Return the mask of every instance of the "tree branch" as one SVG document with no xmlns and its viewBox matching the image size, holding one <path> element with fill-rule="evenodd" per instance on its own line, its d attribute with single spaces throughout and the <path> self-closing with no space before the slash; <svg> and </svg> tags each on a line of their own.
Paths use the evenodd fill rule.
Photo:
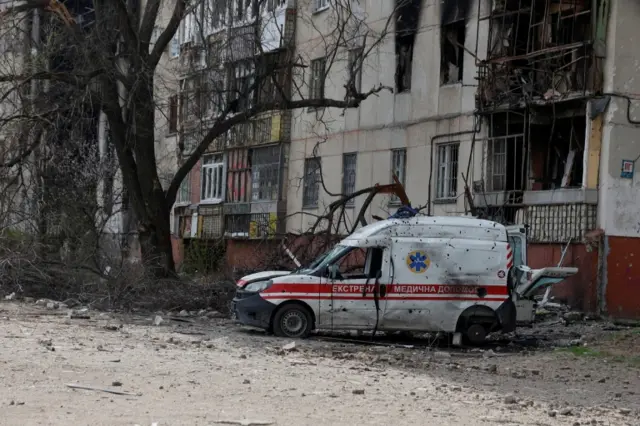
<svg viewBox="0 0 640 426">
<path fill-rule="evenodd" d="M 181 21 L 184 15 L 186 7 L 186 0 L 176 0 L 176 2 L 172 16 L 167 25 L 167 28 L 160 34 L 148 59 L 148 64 L 151 69 L 155 69 L 162 55 L 162 53 L 174 36 L 179 27 Z"/>
</svg>

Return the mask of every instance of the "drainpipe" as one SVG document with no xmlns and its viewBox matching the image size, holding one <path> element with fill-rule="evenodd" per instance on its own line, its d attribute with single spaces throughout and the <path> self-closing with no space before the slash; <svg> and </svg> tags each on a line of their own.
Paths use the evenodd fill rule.
<svg viewBox="0 0 640 426">
<path fill-rule="evenodd" d="M 434 149 L 435 141 L 441 139 L 452 137 L 474 134 L 480 132 L 481 128 L 481 119 L 479 119 L 477 123 L 474 123 L 474 130 L 470 130 L 443 134 L 434 135 L 431 139 L 430 156 L 430 167 L 429 171 L 428 192 L 428 197 L 427 216 L 431 216 L 432 212 L 432 188 L 433 166 Z M 472 156 L 474 152 L 470 152 L 470 156 Z"/>
</svg>

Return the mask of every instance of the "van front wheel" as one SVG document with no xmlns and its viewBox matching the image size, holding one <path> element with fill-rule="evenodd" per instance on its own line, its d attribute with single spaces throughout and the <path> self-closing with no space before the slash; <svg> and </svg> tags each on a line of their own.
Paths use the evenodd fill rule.
<svg viewBox="0 0 640 426">
<path fill-rule="evenodd" d="M 486 333 L 486 329 L 482 324 L 476 323 L 469 326 L 466 331 L 466 338 L 474 345 L 479 345 L 485 343 Z"/>
<path fill-rule="evenodd" d="M 309 312 L 304 306 L 296 304 L 290 304 L 292 305 L 287 305 L 278 310 L 274 318 L 273 325 L 273 331 L 276 336 L 292 338 L 303 338 L 308 337 L 312 330 L 313 324 L 312 318 Z"/>
</svg>

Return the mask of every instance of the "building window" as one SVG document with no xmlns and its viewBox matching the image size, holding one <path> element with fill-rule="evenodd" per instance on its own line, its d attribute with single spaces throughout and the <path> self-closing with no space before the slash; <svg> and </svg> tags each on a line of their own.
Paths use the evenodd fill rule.
<svg viewBox="0 0 640 426">
<path fill-rule="evenodd" d="M 168 113 L 169 133 L 176 133 L 178 129 L 178 99 L 177 95 L 173 95 L 169 97 L 169 109 Z"/>
<path fill-rule="evenodd" d="M 253 63 L 251 62 L 238 62 L 232 68 L 230 83 L 230 91 L 236 103 L 236 112 L 245 111 L 253 106 L 254 82 L 254 76 L 255 78 Z"/>
<path fill-rule="evenodd" d="M 503 191 L 507 189 L 507 138 L 497 138 L 489 140 L 489 164 L 488 162 L 489 191 Z"/>
<path fill-rule="evenodd" d="M 202 78 L 201 74 L 184 79 L 181 83 L 182 90 L 180 96 L 181 105 L 180 114 L 181 121 L 186 122 L 200 118 L 204 111 L 202 102 L 204 97 L 203 95 Z"/>
<path fill-rule="evenodd" d="M 181 183 L 179 189 L 176 201 L 177 204 L 183 204 L 191 202 L 191 173 L 189 172 L 185 177 Z"/>
<path fill-rule="evenodd" d="M 191 132 L 187 133 L 182 133 L 182 137 L 180 143 L 180 149 L 183 155 L 190 155 L 195 149 L 199 143 L 201 139 L 199 134 L 195 132 Z"/>
<path fill-rule="evenodd" d="M 437 149 L 437 157 L 436 198 L 441 199 L 447 199 L 456 198 L 457 194 L 458 153 L 459 151 L 459 143 L 447 144 L 439 145 Z"/>
<path fill-rule="evenodd" d="M 328 8 L 329 6 L 329 0 L 313 0 L 314 4 L 314 11 L 317 12 Z"/>
<path fill-rule="evenodd" d="M 224 197 L 223 191 L 224 185 L 224 166 L 222 153 L 213 155 L 204 156 L 202 160 L 201 198 L 201 201 L 213 203 L 219 203 L 223 201 Z"/>
<path fill-rule="evenodd" d="M 448 9 L 443 17 L 443 23 L 441 29 L 441 65 L 440 69 L 441 79 L 441 85 L 452 84 L 462 82 L 463 76 L 464 49 L 466 30 L 466 8 L 458 3 Z"/>
<path fill-rule="evenodd" d="M 323 99 L 324 95 L 326 58 L 320 58 L 311 61 L 311 75 L 310 84 L 309 99 Z"/>
<path fill-rule="evenodd" d="M 303 190 L 303 208 L 312 208 L 317 207 L 319 198 L 319 190 L 321 178 L 321 158 L 310 158 L 305 160 L 304 167 Z"/>
<path fill-rule="evenodd" d="M 203 98 L 203 107 L 206 112 L 212 112 L 219 115 L 224 110 L 225 106 L 224 73 L 216 69 L 210 69 L 205 72 L 202 92 Z"/>
<path fill-rule="evenodd" d="M 177 31 L 171 40 L 169 47 L 169 54 L 170 58 L 175 58 L 179 57 L 180 53 L 179 32 L 180 31 Z"/>
<path fill-rule="evenodd" d="M 349 70 L 349 83 L 352 84 L 351 90 L 354 90 L 359 93 L 361 92 L 362 80 L 362 72 L 364 49 L 361 47 L 349 50 L 348 62 Z"/>
<path fill-rule="evenodd" d="M 210 23 L 210 27 L 208 32 L 209 34 L 216 30 L 224 27 L 226 23 L 227 4 L 227 0 L 209 0 L 209 12 L 206 17 L 206 21 Z"/>
<path fill-rule="evenodd" d="M 355 192 L 356 184 L 357 153 L 355 153 L 343 154 L 343 165 L 342 188 L 342 192 L 343 196 L 347 196 Z M 348 206 L 353 206 L 356 200 L 352 198 L 345 204 Z"/>
<path fill-rule="evenodd" d="M 280 161 L 280 146 L 272 146 L 263 148 L 253 149 L 251 156 L 252 188 L 252 201 L 258 201 L 277 200 L 278 196 Z"/>
<path fill-rule="evenodd" d="M 404 186 L 406 181 L 406 149 L 396 149 L 392 151 L 391 178 L 391 182 L 395 182 L 394 177 L 395 176 L 397 177 L 399 182 Z M 391 203 L 399 203 L 400 199 L 395 195 L 391 195 Z"/>
<path fill-rule="evenodd" d="M 396 9 L 395 36 L 395 53 L 396 61 L 395 84 L 397 93 L 405 92 L 411 89 L 413 58 L 415 40 L 418 29 L 419 19 L 421 15 L 421 0 L 395 0 Z"/>
</svg>

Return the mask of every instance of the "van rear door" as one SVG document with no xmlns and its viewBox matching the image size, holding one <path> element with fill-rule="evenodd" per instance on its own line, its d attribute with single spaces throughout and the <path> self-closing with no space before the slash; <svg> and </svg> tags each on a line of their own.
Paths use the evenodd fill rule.
<svg viewBox="0 0 640 426">
<path fill-rule="evenodd" d="M 516 292 L 520 298 L 526 299 L 531 297 L 538 292 L 562 281 L 569 277 L 574 275 L 578 272 L 578 268 L 572 267 L 548 267 L 529 271 L 532 278 L 522 281 L 516 288 Z"/>
<path fill-rule="evenodd" d="M 513 250 L 514 258 L 514 267 L 516 267 L 527 264 L 527 241 L 526 230 L 523 225 L 515 225 L 511 226 L 506 226 L 508 237 L 508 241 Z"/>
</svg>

